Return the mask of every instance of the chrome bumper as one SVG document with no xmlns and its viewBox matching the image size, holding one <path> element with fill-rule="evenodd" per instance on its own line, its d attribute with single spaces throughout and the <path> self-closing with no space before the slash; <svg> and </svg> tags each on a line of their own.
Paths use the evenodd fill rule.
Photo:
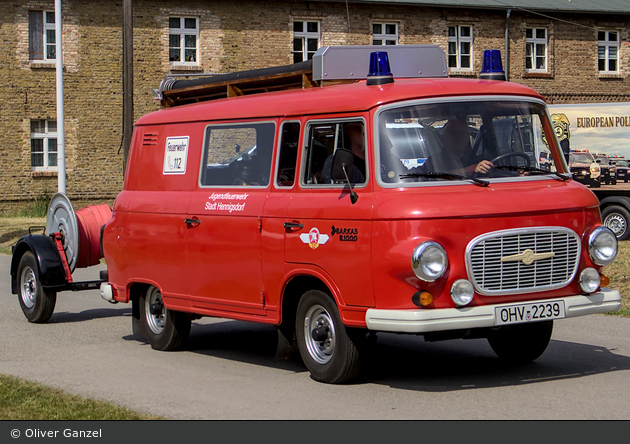
<svg viewBox="0 0 630 444">
<path fill-rule="evenodd" d="M 368 309 L 366 313 L 366 321 L 368 329 L 378 331 L 383 331 L 407 333 L 419 333 L 476 328 L 495 327 L 495 308 L 516 305 L 514 303 L 492 305 L 443 309 L 429 309 L 395 310 Z M 563 300 L 565 304 L 565 314 L 567 318 L 599 313 L 604 313 L 618 310 L 621 305 L 621 296 L 618 291 L 603 288 L 598 292 L 588 296 L 578 295 L 542 300 L 525 301 L 521 303 L 544 303 L 554 300 Z"/>
</svg>

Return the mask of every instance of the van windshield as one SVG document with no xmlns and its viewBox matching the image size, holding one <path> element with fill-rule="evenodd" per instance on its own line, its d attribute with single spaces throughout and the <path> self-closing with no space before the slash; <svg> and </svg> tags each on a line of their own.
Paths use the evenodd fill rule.
<svg viewBox="0 0 630 444">
<path fill-rule="evenodd" d="M 513 178 L 517 180 L 534 175 L 556 173 L 559 169 L 554 159 L 562 159 L 559 155 L 554 156 L 547 141 L 556 134 L 546 134 L 543 123 L 548 121 L 544 105 L 519 101 L 484 101 L 443 102 L 390 108 L 380 113 L 378 119 L 379 158 L 381 165 L 381 180 L 386 183 L 417 182 L 472 178 L 485 180 L 495 178 Z"/>
</svg>

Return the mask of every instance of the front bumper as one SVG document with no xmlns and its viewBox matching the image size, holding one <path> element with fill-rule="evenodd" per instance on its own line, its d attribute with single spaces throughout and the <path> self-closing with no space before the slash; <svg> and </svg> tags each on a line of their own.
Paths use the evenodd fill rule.
<svg viewBox="0 0 630 444">
<path fill-rule="evenodd" d="M 391 310 L 375 309 L 368 309 L 366 313 L 366 322 L 369 330 L 382 331 L 406 333 L 419 333 L 489 327 L 496 327 L 495 308 L 513 306 L 514 303 L 446 309 Z M 621 296 L 619 291 L 603 288 L 598 292 L 588 296 L 578 295 L 543 300 L 527 301 L 525 303 L 544 303 L 553 300 L 563 300 L 565 304 L 565 314 L 567 318 L 599 313 L 604 313 L 618 310 L 621 305 Z"/>
</svg>

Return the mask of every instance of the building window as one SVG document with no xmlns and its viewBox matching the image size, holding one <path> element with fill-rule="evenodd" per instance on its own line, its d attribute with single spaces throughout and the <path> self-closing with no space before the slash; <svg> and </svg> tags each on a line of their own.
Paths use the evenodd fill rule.
<svg viewBox="0 0 630 444">
<path fill-rule="evenodd" d="M 398 44 L 398 24 L 394 23 L 373 23 L 373 45 L 394 45 Z"/>
<path fill-rule="evenodd" d="M 169 62 L 173 64 L 185 64 L 198 65 L 199 19 L 192 17 L 169 17 Z"/>
<path fill-rule="evenodd" d="M 294 63 L 298 63 L 304 61 L 312 59 L 319 46 L 320 38 L 320 21 L 294 21 L 293 26 L 293 59 Z"/>
<path fill-rule="evenodd" d="M 533 72 L 547 72 L 547 28 L 526 28 L 526 70 Z"/>
<path fill-rule="evenodd" d="M 448 27 L 448 35 L 449 39 L 448 44 L 448 67 L 452 70 L 472 71 L 472 49 L 473 41 L 472 26 L 468 25 L 455 25 Z"/>
<path fill-rule="evenodd" d="M 56 52 L 55 19 L 55 15 L 53 11 L 29 11 L 29 60 L 46 60 L 48 61 L 56 59 Z"/>
<path fill-rule="evenodd" d="M 619 68 L 618 58 L 619 50 L 619 33 L 616 31 L 598 31 L 598 68 L 600 73 L 619 73 Z"/>
<path fill-rule="evenodd" d="M 57 170 L 57 124 L 55 120 L 31 120 L 31 167 L 35 170 Z"/>
</svg>

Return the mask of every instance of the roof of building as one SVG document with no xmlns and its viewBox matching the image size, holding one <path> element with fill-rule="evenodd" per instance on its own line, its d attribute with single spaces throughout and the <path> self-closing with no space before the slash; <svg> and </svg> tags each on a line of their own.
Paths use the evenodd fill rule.
<svg viewBox="0 0 630 444">
<path fill-rule="evenodd" d="M 506 9 L 542 12 L 571 13 L 594 13 L 611 14 L 630 14 L 630 1 L 626 0 L 350 0 L 350 4 L 355 3 L 394 4 L 440 7 L 467 8 L 488 9 Z M 332 1 L 330 0 L 313 0 L 316 1 Z M 344 0 L 331 0 L 334 1 L 346 1 Z"/>
<path fill-rule="evenodd" d="M 163 109 L 146 115 L 138 120 L 137 125 L 146 125 L 183 122 L 283 117 L 366 111 L 383 104 L 416 99 L 425 99 L 445 97 L 493 95 L 500 96 L 525 96 L 535 98 L 542 98 L 535 91 L 525 86 L 512 82 L 449 78 L 433 78 L 429 79 L 396 79 L 394 83 L 381 85 L 367 86 L 365 80 L 352 83 L 264 93 L 227 98 Z"/>
</svg>

